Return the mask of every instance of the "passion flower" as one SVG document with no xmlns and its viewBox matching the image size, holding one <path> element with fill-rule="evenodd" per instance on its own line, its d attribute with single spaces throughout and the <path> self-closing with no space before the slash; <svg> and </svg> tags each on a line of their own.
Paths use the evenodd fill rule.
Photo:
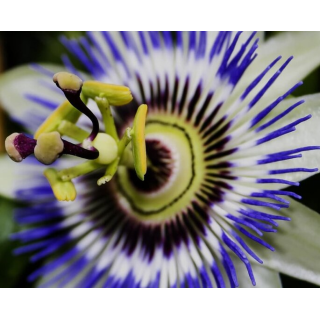
<svg viewBox="0 0 320 320">
<path fill-rule="evenodd" d="M 33 180 L 27 188 L 19 186 L 17 193 L 21 199 L 31 202 L 31 207 L 17 210 L 17 218 L 20 223 L 36 225 L 12 236 L 27 244 L 18 249 L 17 253 L 35 251 L 31 261 L 52 258 L 30 276 L 31 282 L 39 278 L 41 286 L 168 287 L 235 287 L 240 284 L 236 266 L 240 260 L 247 270 L 252 285 L 256 285 L 252 264 L 263 263 L 260 257 L 264 250 L 275 251 L 274 247 L 265 240 L 266 235 L 277 232 L 278 221 L 290 221 L 286 214 L 292 198 L 301 198 L 294 192 L 281 189 L 287 186 L 299 186 L 298 180 L 317 171 L 316 167 L 300 166 L 302 155 L 307 151 L 320 149 L 317 144 L 300 144 L 301 140 L 290 141 L 289 136 L 311 117 L 308 113 L 297 116 L 303 108 L 304 99 L 288 99 L 294 90 L 302 84 L 293 75 L 285 84 L 277 85 L 292 58 L 268 55 L 269 60 L 263 67 L 254 65 L 258 43 L 255 33 L 240 37 L 241 33 L 220 32 L 214 33 L 125 32 L 114 34 L 105 32 L 90 34 L 79 41 L 62 39 L 66 46 L 84 65 L 94 81 L 80 82 L 75 76 L 80 75 L 65 56 L 66 68 L 74 74 L 60 83 L 54 76 L 69 102 L 65 102 L 56 110 L 56 104 L 40 93 L 27 93 L 28 100 L 47 107 L 53 112 L 36 133 L 36 137 L 46 133 L 57 132 L 80 142 L 77 147 L 90 152 L 105 150 L 99 162 L 98 156 L 68 169 L 74 160 L 62 157 L 55 162 L 63 170 L 47 169 L 46 175 L 56 195 L 65 194 L 64 200 L 75 199 L 74 189 L 68 184 L 73 180 L 77 190 L 77 199 L 72 203 L 59 203 L 53 197 L 47 182 L 39 174 L 39 166 L 32 173 Z M 112 95 L 106 96 L 105 83 L 119 84 L 131 89 L 133 99 L 130 103 L 126 90 L 119 92 L 110 87 Z M 17 148 L 8 148 L 9 155 L 14 158 L 17 151 L 24 159 L 15 136 L 8 140 Z M 30 129 L 41 123 L 39 118 L 24 118 Z M 49 158 L 59 158 L 66 148 L 59 142 L 61 149 Z M 98 116 L 91 101 L 96 103 L 102 115 Z M 38 66 L 36 68 L 47 76 L 50 72 Z M 91 120 L 80 118 L 81 112 Z M 104 139 L 101 134 L 107 134 L 111 139 Z M 103 128 L 105 133 L 99 133 L 98 127 Z M 34 164 L 31 157 L 25 161 Z M 120 104 L 127 105 L 110 109 Z"/>
</svg>

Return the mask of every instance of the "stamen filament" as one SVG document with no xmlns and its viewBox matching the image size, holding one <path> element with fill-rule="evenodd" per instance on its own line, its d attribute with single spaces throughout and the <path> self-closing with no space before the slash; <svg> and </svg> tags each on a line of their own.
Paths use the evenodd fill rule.
<svg viewBox="0 0 320 320">
<path fill-rule="evenodd" d="M 89 135 L 90 133 L 80 128 L 73 123 L 69 121 L 65 120 L 63 120 L 58 127 L 58 132 L 62 135 L 68 136 L 68 137 L 73 139 L 79 142 L 81 142 L 86 139 Z"/>
<path fill-rule="evenodd" d="M 76 123 L 81 115 L 81 112 L 75 108 L 66 100 L 58 107 L 55 110 L 42 124 L 35 133 L 34 138 L 38 139 L 39 135 L 43 133 L 49 132 L 56 131 L 62 120 L 66 120 L 72 123 Z"/>
<path fill-rule="evenodd" d="M 58 176 L 60 177 L 62 181 L 69 181 L 75 178 L 89 173 L 93 171 L 102 167 L 102 165 L 97 163 L 93 161 L 87 161 L 85 162 L 70 168 L 64 169 L 58 172 Z"/>
<path fill-rule="evenodd" d="M 110 181 L 116 172 L 119 164 L 120 158 L 118 157 L 111 163 L 108 166 L 104 176 L 100 178 L 97 182 L 98 186 L 100 186 L 105 183 Z"/>
<path fill-rule="evenodd" d="M 69 102 L 77 109 L 87 116 L 91 121 L 93 126 L 92 131 L 89 137 L 87 138 L 91 141 L 93 141 L 96 137 L 99 131 L 99 123 L 96 117 L 91 111 L 83 102 L 80 97 L 80 91 L 77 92 L 65 90 L 62 90 L 64 93 Z"/>
<path fill-rule="evenodd" d="M 69 102 L 77 109 L 84 114 L 91 120 L 93 128 L 91 133 L 88 138 L 91 142 L 95 139 L 99 131 L 99 123 L 97 119 L 90 109 L 86 105 L 80 98 L 81 93 L 83 84 L 82 80 L 76 75 L 65 72 L 57 72 L 53 77 L 53 81 L 57 86 L 64 94 Z"/>
<path fill-rule="evenodd" d="M 107 99 L 105 98 L 95 97 L 95 101 L 102 115 L 103 120 L 105 127 L 105 132 L 114 138 L 117 143 L 119 139 L 118 135 L 113 116 L 112 115 L 110 105 Z"/>
<path fill-rule="evenodd" d="M 119 157 L 121 157 L 125 149 L 130 142 L 132 138 L 131 133 L 132 128 L 127 128 L 125 132 L 125 133 L 121 139 L 118 144 L 118 153 Z"/>
</svg>

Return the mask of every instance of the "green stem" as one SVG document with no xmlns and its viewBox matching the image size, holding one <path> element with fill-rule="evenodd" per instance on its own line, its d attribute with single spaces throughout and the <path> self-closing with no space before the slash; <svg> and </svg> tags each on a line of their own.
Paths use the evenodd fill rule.
<svg viewBox="0 0 320 320">
<path fill-rule="evenodd" d="M 121 157 L 125 149 L 131 140 L 132 139 L 131 134 L 132 129 L 131 128 L 127 128 L 125 132 L 125 133 L 121 139 L 118 144 L 118 155 Z"/>
</svg>

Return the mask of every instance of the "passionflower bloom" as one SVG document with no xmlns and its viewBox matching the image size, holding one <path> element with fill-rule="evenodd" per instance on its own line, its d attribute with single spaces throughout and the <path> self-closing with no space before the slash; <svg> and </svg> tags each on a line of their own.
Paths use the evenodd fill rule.
<svg viewBox="0 0 320 320">
<path fill-rule="evenodd" d="M 282 34 L 258 46 L 258 37 L 255 33 L 207 32 L 174 33 L 166 32 L 91 33 L 79 40 L 61 39 L 65 46 L 86 68 L 87 74 L 77 72 L 68 56 L 63 56 L 64 67 L 46 66 L 21 67 L 4 74 L 0 83 L 0 101 L 12 117 L 35 135 L 35 139 L 18 133 L 8 140 L 9 154 L 23 158 L 34 152 L 37 160 L 54 167 L 46 170 L 32 155 L 17 165 L 5 158 L 1 164 L 8 182 L 1 184 L 1 192 L 27 202 L 28 206 L 16 210 L 16 220 L 27 228 L 11 237 L 22 242 L 15 254 L 33 252 L 32 262 L 43 260 L 43 264 L 28 277 L 30 281 L 38 281 L 39 286 L 104 287 L 171 287 L 280 286 L 279 271 L 320 285 L 320 220 L 318 214 L 298 203 L 299 195 L 283 188 L 299 185 L 299 181 L 317 172 L 320 161 L 319 115 L 320 95 L 313 95 L 297 98 L 292 97 L 294 90 L 302 84 L 301 80 L 320 64 L 320 35 L 316 33 Z M 122 106 L 112 103 L 102 87 L 105 83 L 123 86 L 131 90 L 133 101 Z M 63 69 L 87 81 L 80 85 L 73 81 L 65 86 L 54 77 L 59 89 L 52 82 L 52 75 Z M 108 157 L 127 134 L 126 160 L 115 155 L 107 161 L 97 162 L 97 151 Z M 98 126 L 115 141 L 94 144 Z M 141 169 L 145 133 L 147 172 Z M 77 102 L 65 93 L 71 91 L 78 93 Z M 64 110 L 64 95 L 69 99 L 69 106 Z M 145 108 L 140 112 L 139 105 L 148 105 L 148 115 Z M 81 98 L 85 107 L 76 109 Z M 92 90 L 90 79 L 98 81 Z M 136 130 L 140 130 L 139 138 L 134 141 Z M 58 202 L 54 195 L 60 200 L 75 200 L 71 202 Z M 68 137 L 77 140 L 79 144 L 68 141 Z M 88 115 L 85 103 L 93 113 Z M 89 159 L 86 163 L 75 156 Z"/>
</svg>

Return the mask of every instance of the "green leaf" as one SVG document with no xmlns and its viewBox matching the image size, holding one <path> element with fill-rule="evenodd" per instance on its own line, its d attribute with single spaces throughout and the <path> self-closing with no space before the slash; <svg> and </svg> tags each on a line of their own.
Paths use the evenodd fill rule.
<svg viewBox="0 0 320 320">
<path fill-rule="evenodd" d="M 0 286 L 1 288 L 10 287 L 14 287 L 21 286 L 21 283 L 24 283 L 26 276 L 26 270 L 29 263 L 27 255 L 21 256 L 14 256 L 12 252 L 16 247 L 20 245 L 19 243 L 16 243 L 10 240 L 10 235 L 14 232 L 20 231 L 20 227 L 15 223 L 13 215 L 13 211 L 16 206 L 14 202 L 6 200 L 7 199 L 0 198 L 0 259 L 1 269 Z"/>
<path fill-rule="evenodd" d="M 0 243 L 7 241 L 14 228 L 13 214 L 14 204 L 14 203 L 6 199 L 0 198 Z"/>
</svg>

